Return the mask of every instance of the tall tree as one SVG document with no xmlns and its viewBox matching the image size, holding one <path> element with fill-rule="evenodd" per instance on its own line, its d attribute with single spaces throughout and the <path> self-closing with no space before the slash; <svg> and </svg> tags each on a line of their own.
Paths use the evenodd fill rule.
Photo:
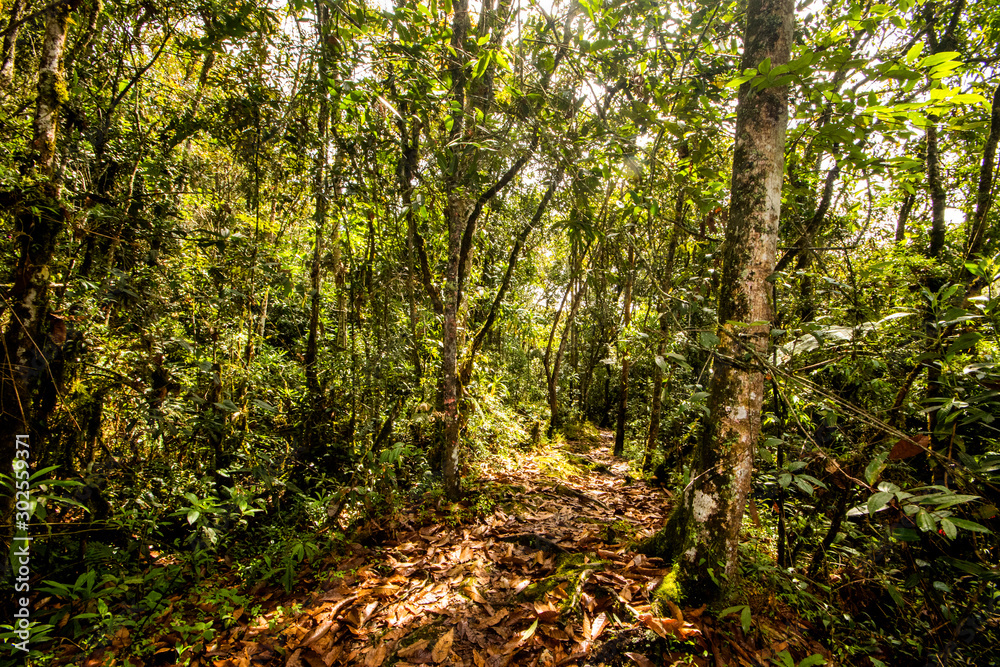
<svg viewBox="0 0 1000 667">
<path fill-rule="evenodd" d="M 692 464 L 692 480 L 664 530 L 651 541 L 648 548 L 677 558 L 686 590 L 692 598 L 711 599 L 719 597 L 737 574 L 737 545 L 751 479 L 753 450 L 759 435 L 764 389 L 763 369 L 754 362 L 766 354 L 772 314 L 768 279 L 775 265 L 782 186 L 785 132 L 787 124 L 787 88 L 780 79 L 761 87 L 750 81 L 741 84 L 738 100 L 729 215 L 723 252 L 723 274 L 719 300 L 720 343 L 709 388 L 709 415 Z M 795 6 L 791 0 L 749 0 L 741 69 L 758 69 L 765 73 L 789 61 Z"/>
<path fill-rule="evenodd" d="M 35 425 L 32 404 L 38 384 L 48 381 L 48 362 L 45 340 L 49 318 L 48 305 L 52 263 L 56 249 L 56 241 L 65 224 L 67 215 L 60 198 L 61 190 L 56 168 L 56 142 L 60 113 L 69 96 L 61 67 L 70 17 L 75 6 L 67 2 L 57 2 L 45 9 L 45 32 L 40 54 L 36 105 L 33 123 L 31 164 L 28 171 L 35 182 L 15 205 L 15 221 L 20 240 L 20 254 L 13 278 L 13 287 L 5 298 L 9 319 L 6 324 L 2 357 L 0 393 L 0 460 L 11 461 L 16 434 L 32 434 Z M 9 497 L 5 497 L 0 515 L 5 516 L 11 506 Z M 36 449 L 35 455 L 44 453 Z"/>
</svg>

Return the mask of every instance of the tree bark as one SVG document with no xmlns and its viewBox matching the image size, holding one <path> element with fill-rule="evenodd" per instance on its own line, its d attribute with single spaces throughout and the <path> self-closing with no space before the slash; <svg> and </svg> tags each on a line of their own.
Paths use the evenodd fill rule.
<svg viewBox="0 0 1000 667">
<path fill-rule="evenodd" d="M 629 367 L 630 363 L 628 342 L 623 340 L 621 347 L 622 364 L 621 369 L 619 400 L 614 448 L 613 455 L 621 457 L 624 453 L 625 428 L 627 419 L 627 407 L 629 383 Z M 628 251 L 626 270 L 627 274 L 625 287 L 623 316 L 622 335 L 627 337 L 631 318 L 632 294 L 634 275 L 634 247 L 630 242 Z"/>
<path fill-rule="evenodd" d="M 318 71 L 320 82 L 320 95 L 317 125 L 317 150 L 314 169 L 314 223 L 315 227 L 313 255 L 310 270 L 310 282 L 311 298 L 307 345 L 304 360 L 304 365 L 308 389 L 314 399 L 319 395 L 320 389 L 317 370 L 318 327 L 321 303 L 322 275 L 322 262 L 324 246 L 325 225 L 328 205 L 327 188 L 327 177 L 329 114 L 329 95 L 327 83 L 328 69 L 328 48 L 326 36 L 326 29 L 329 17 L 329 9 L 320 3 L 317 7 L 317 24 L 319 47 L 319 62 Z"/>
<path fill-rule="evenodd" d="M 895 233 L 895 241 L 897 244 L 903 242 L 905 239 L 906 224 L 915 201 L 915 195 L 908 193 L 904 198 L 897 221 Z"/>
<path fill-rule="evenodd" d="M 68 96 L 61 69 L 61 63 L 71 11 L 69 3 L 49 6 L 45 13 L 45 33 L 40 56 L 36 109 L 33 124 L 32 159 L 31 170 L 45 180 L 27 192 L 15 211 L 15 224 L 21 240 L 19 260 L 13 275 L 13 285 L 6 298 L 10 312 L 4 335 L 0 387 L 0 460 L 7 466 L 13 458 L 16 435 L 35 433 L 37 414 L 33 414 L 32 402 L 44 382 L 54 381 L 49 368 L 50 358 L 59 353 L 55 338 L 48 340 L 50 267 L 55 253 L 57 239 L 65 225 L 66 215 L 60 200 L 60 189 L 55 177 L 55 145 L 60 110 Z M 11 507 L 11 497 L 4 495 L 0 501 L 0 517 L 5 519 Z M 32 456 L 44 459 L 44 441 L 32 444 Z"/>
<path fill-rule="evenodd" d="M 653 371 L 652 390 L 650 413 L 650 420 L 645 450 L 642 463 L 642 470 L 648 473 L 652 464 L 652 459 L 659 437 L 662 406 L 663 376 L 663 370 L 659 363 L 659 359 L 655 359 Z M 657 357 L 661 357 L 665 349 L 667 332 L 667 315 L 664 311 L 659 317 L 659 339 L 656 351 Z"/>
<path fill-rule="evenodd" d="M 471 377 L 476 355 L 481 348 L 494 325 L 501 306 L 508 291 L 524 245 L 532 231 L 538 226 L 563 176 L 563 172 L 561 168 L 554 177 L 538 205 L 532 218 L 519 234 L 509 255 L 507 266 L 499 288 L 482 326 L 473 338 L 469 351 L 461 370 L 461 382 L 465 385 Z"/>
<path fill-rule="evenodd" d="M 7 29 L 4 35 L 0 65 L 0 87 L 9 88 L 13 82 L 15 71 L 16 45 L 19 29 L 18 22 L 24 6 L 24 0 L 14 0 L 10 13 Z"/>
<path fill-rule="evenodd" d="M 784 141 L 787 122 L 787 86 L 774 85 L 757 91 L 749 81 L 740 87 L 737 112 L 730 211 L 723 252 L 723 279 L 720 288 L 719 318 L 721 343 L 709 389 L 709 416 L 693 459 L 692 479 L 664 530 L 648 543 L 645 549 L 676 557 L 681 570 L 679 580 L 691 600 L 713 600 L 719 598 L 738 575 L 736 550 L 751 479 L 753 449 L 759 436 L 764 376 L 761 368 L 753 363 L 753 355 L 766 355 L 772 313 L 767 279 L 775 266 L 782 186 Z M 794 3 L 790 0 L 749 0 L 741 69 L 754 68 L 767 58 L 773 67 L 788 63 L 794 19 Z"/>
<path fill-rule="evenodd" d="M 985 144 L 976 195 L 976 207 L 974 215 L 969 226 L 969 239 L 967 244 L 966 259 L 973 262 L 982 253 L 984 241 L 986 236 L 986 221 L 992 202 L 994 173 L 996 162 L 997 145 L 1000 140 L 1000 85 L 998 85 L 994 93 L 992 101 L 990 131 Z M 962 277 L 965 282 L 969 282 L 972 274 L 964 267 Z"/>
<path fill-rule="evenodd" d="M 928 257 L 934 259 L 939 257 L 944 247 L 945 241 L 945 221 L 946 195 L 940 174 L 937 126 L 935 122 L 930 122 L 927 128 L 926 139 L 926 161 L 927 173 L 932 209 L 932 217 L 928 253 Z"/>
</svg>

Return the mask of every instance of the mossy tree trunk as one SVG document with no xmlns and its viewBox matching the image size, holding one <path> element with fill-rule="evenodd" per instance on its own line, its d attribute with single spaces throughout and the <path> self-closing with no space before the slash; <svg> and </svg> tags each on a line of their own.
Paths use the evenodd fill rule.
<svg viewBox="0 0 1000 667">
<path fill-rule="evenodd" d="M 753 448 L 760 433 L 760 416 L 764 393 L 762 369 L 754 363 L 754 355 L 766 354 L 772 314 L 767 280 L 775 265 L 782 185 L 784 140 L 787 121 L 787 87 L 780 84 L 758 90 L 748 82 L 739 89 L 730 208 L 723 253 L 723 276 L 719 299 L 720 344 L 710 385 L 709 416 L 693 460 L 692 479 L 663 532 L 651 540 L 647 548 L 676 558 L 680 566 L 680 579 L 687 595 L 694 600 L 711 600 L 722 596 L 737 574 L 737 543 L 751 480 Z M 790 0 L 749 0 L 742 69 L 755 68 L 768 58 L 773 68 L 789 61 L 795 4 Z"/>
<path fill-rule="evenodd" d="M 48 306 L 52 264 L 58 238 L 69 214 L 62 205 L 56 170 L 56 141 L 60 110 L 68 98 L 61 65 L 72 6 L 67 2 L 49 6 L 45 12 L 45 32 L 40 54 L 36 107 L 33 123 L 32 162 L 29 168 L 29 178 L 35 182 L 25 189 L 14 211 L 16 230 L 20 243 L 20 256 L 13 275 L 13 285 L 5 300 L 9 310 L 4 334 L 0 392 L 0 459 L 6 467 L 13 458 L 15 437 L 19 434 L 37 434 L 36 428 L 45 416 L 33 409 L 33 403 L 46 383 L 54 380 L 48 364 L 59 353 L 66 336 L 51 331 Z M 32 443 L 32 458 L 45 459 L 44 442 Z M 10 496 L 4 496 L 0 513 L 4 518 L 11 507 Z"/>
</svg>

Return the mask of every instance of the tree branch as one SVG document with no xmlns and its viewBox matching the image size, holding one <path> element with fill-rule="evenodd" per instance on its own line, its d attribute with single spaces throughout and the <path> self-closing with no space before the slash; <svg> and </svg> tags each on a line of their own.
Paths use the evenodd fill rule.
<svg viewBox="0 0 1000 667">
<path fill-rule="evenodd" d="M 825 182 L 823 196 L 819 206 L 796 243 L 788 250 L 784 254 L 774 268 L 775 273 L 783 271 L 795 256 L 806 251 L 812 238 L 819 230 L 830 207 L 834 186 L 840 170 L 839 164 L 828 172 Z"/>
</svg>

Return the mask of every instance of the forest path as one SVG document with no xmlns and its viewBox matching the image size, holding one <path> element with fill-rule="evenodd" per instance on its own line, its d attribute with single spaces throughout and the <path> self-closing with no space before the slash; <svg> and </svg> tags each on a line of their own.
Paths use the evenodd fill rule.
<svg viewBox="0 0 1000 667">
<path fill-rule="evenodd" d="M 746 641 L 734 616 L 717 622 L 698 611 L 654 602 L 654 592 L 669 571 L 664 562 L 635 553 L 629 546 L 663 525 L 669 501 L 667 494 L 629 476 L 629 463 L 611 456 L 612 434 L 603 431 L 598 439 L 518 454 L 514 467 L 482 473 L 465 502 L 414 509 L 375 526 L 361 544 L 351 544 L 346 554 L 301 568 L 292 596 L 279 587 L 258 585 L 250 592 L 261 604 L 257 618 L 237 618 L 235 627 L 217 636 L 191 664 L 200 667 L 250 667 L 256 665 L 286 665 L 290 667 L 455 665 L 466 667 L 628 665 L 754 665 L 777 653 L 739 646 Z"/>
</svg>

